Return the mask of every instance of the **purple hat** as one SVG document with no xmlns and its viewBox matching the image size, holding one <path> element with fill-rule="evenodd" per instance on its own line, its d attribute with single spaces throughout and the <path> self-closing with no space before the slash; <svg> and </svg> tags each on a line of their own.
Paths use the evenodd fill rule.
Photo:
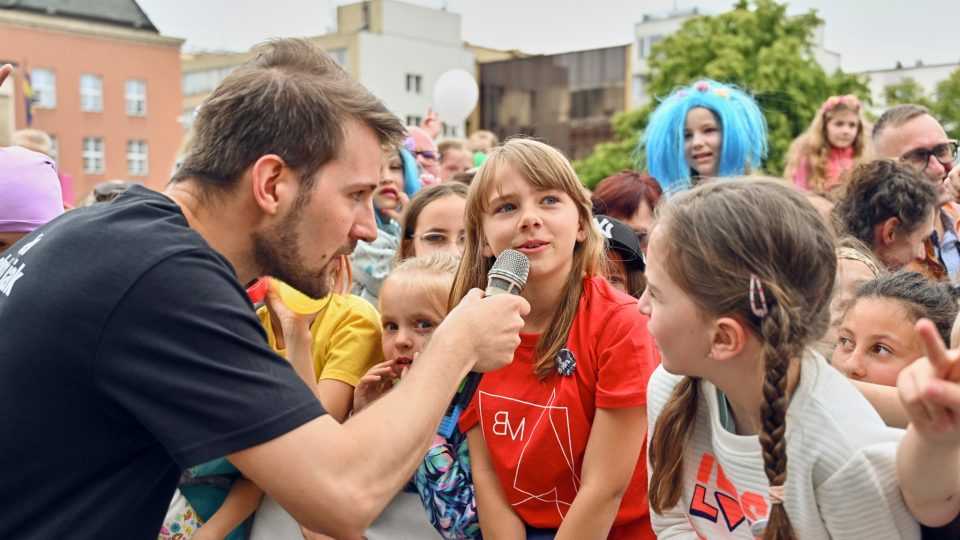
<svg viewBox="0 0 960 540">
<path fill-rule="evenodd" d="M 31 232 L 63 213 L 62 193 L 54 161 L 49 156 L 20 147 L 15 146 L 0 148 L 0 232 Z"/>
</svg>

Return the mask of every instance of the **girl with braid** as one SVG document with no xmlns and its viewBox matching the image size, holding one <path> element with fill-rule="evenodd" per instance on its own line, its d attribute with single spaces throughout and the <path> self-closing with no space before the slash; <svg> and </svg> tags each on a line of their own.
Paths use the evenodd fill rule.
<svg viewBox="0 0 960 540">
<path fill-rule="evenodd" d="M 640 301 L 640 310 L 650 316 L 649 328 L 662 352 L 662 365 L 651 378 L 648 391 L 651 524 L 660 539 L 683 538 L 803 539 L 824 538 L 918 539 L 919 528 L 906 509 L 897 484 L 893 457 L 902 432 L 887 427 L 862 395 L 837 371 L 808 346 L 825 331 L 837 262 L 831 235 L 813 207 L 793 186 L 769 179 L 744 179 L 734 182 L 712 182 L 678 194 L 660 206 L 648 249 L 647 288 Z"/>
</svg>

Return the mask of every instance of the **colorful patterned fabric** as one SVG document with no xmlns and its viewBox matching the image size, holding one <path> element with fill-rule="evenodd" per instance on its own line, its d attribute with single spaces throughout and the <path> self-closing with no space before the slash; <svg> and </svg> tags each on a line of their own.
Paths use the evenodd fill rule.
<svg viewBox="0 0 960 540">
<path fill-rule="evenodd" d="M 443 537 L 452 540 L 477 539 L 482 538 L 476 511 L 476 502 L 472 480 L 467 441 L 465 436 L 456 428 L 449 440 L 438 435 L 414 475 L 417 491 L 426 509 L 430 521 Z"/>
</svg>

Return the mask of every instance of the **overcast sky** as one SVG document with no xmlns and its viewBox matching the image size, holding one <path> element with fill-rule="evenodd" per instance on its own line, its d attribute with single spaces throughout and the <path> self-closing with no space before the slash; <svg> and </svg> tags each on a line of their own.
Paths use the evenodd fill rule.
<svg viewBox="0 0 960 540">
<path fill-rule="evenodd" d="M 717 14 L 730 9 L 734 2 L 727 0 L 407 0 L 412 3 L 462 14 L 462 38 L 474 44 L 503 49 L 518 49 L 532 53 L 551 53 L 626 44 L 633 40 L 633 24 L 645 14 L 663 14 L 675 8 L 684 9 L 699 7 L 703 13 Z M 797 0 L 789 3 L 788 13 L 800 13 L 814 8 L 825 21 L 825 48 L 841 54 L 842 68 L 847 71 L 890 68 L 898 61 L 911 66 L 919 59 L 926 64 L 960 62 L 960 2 L 940 0 L 877 0 L 870 2 L 847 0 Z M 354 2 L 345 0 L 137 0 L 163 34 L 187 39 L 183 50 L 244 50 L 269 37 L 309 36 L 323 34 L 335 27 L 335 6 Z"/>
</svg>

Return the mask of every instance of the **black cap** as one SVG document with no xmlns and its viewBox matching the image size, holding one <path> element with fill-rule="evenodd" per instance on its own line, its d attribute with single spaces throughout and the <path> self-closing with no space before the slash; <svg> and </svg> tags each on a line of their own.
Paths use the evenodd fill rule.
<svg viewBox="0 0 960 540">
<path fill-rule="evenodd" d="M 620 254 L 621 258 L 629 268 L 644 271 L 646 265 L 645 256 L 642 251 L 637 234 L 632 228 L 618 220 L 602 214 L 594 215 L 594 221 L 607 243 L 608 249 L 616 250 Z"/>
</svg>

